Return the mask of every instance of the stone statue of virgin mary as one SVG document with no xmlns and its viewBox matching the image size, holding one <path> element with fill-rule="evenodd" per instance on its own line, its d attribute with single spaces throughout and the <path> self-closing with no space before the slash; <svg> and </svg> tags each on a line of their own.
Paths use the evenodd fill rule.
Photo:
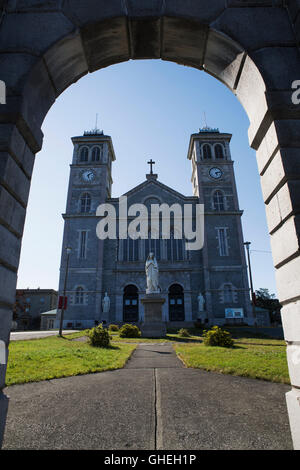
<svg viewBox="0 0 300 470">
<path fill-rule="evenodd" d="M 158 272 L 158 266 L 154 253 L 149 253 L 148 258 L 147 258 L 145 267 L 147 282 L 147 287 L 146 292 L 147 294 L 152 293 L 157 293 L 159 292 L 158 279 L 159 270 Z"/>
</svg>

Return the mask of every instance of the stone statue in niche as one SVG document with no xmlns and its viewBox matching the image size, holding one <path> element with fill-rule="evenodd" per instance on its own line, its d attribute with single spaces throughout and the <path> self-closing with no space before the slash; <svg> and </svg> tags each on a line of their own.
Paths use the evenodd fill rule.
<svg viewBox="0 0 300 470">
<path fill-rule="evenodd" d="M 205 299 L 201 292 L 200 292 L 198 296 L 198 312 L 203 312 L 205 309 Z"/>
<path fill-rule="evenodd" d="M 159 275 L 158 264 L 156 259 L 154 255 L 154 253 L 149 253 L 148 257 L 146 261 L 145 271 L 146 271 L 147 286 L 146 293 L 148 294 L 155 293 L 159 293 L 159 289 L 158 280 Z"/>
<path fill-rule="evenodd" d="M 105 294 L 105 295 L 102 301 L 102 307 L 103 313 L 109 313 L 110 307 L 110 299 L 106 291 Z"/>
</svg>

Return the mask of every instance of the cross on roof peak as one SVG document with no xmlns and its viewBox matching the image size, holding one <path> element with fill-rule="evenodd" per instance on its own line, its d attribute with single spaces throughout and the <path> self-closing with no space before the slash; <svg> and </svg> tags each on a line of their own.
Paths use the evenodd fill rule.
<svg viewBox="0 0 300 470">
<path fill-rule="evenodd" d="M 153 172 L 153 166 L 155 163 L 156 162 L 152 160 L 152 157 L 151 160 L 146 163 L 150 165 L 150 173 L 152 176 Z"/>
</svg>

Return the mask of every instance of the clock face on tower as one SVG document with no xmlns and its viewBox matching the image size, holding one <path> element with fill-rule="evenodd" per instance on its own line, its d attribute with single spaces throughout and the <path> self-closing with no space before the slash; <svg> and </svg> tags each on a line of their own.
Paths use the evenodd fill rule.
<svg viewBox="0 0 300 470">
<path fill-rule="evenodd" d="M 215 179 L 219 179 L 221 178 L 223 174 L 222 170 L 216 167 L 209 169 L 209 173 L 210 177 L 214 178 Z"/>
<path fill-rule="evenodd" d="M 82 173 L 82 179 L 86 182 L 92 182 L 94 180 L 95 176 L 94 172 L 91 170 L 87 170 Z"/>
</svg>

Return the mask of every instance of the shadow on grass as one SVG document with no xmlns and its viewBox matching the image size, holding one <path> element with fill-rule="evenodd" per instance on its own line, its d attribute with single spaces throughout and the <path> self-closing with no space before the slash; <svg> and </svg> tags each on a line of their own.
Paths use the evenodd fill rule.
<svg viewBox="0 0 300 470">
<path fill-rule="evenodd" d="M 167 338 L 173 342 L 186 343 L 194 343 L 198 344 L 203 343 L 203 340 L 199 338 L 199 339 L 184 337 L 173 337 L 175 338 L 165 337 Z"/>
<path fill-rule="evenodd" d="M 255 346 L 263 346 L 280 347 L 284 347 L 285 349 L 286 345 L 284 344 L 279 344 L 263 343 L 250 343 L 246 342 L 236 341 L 237 343 L 246 345 Z M 270 339 L 269 337 L 268 339 Z"/>
</svg>

